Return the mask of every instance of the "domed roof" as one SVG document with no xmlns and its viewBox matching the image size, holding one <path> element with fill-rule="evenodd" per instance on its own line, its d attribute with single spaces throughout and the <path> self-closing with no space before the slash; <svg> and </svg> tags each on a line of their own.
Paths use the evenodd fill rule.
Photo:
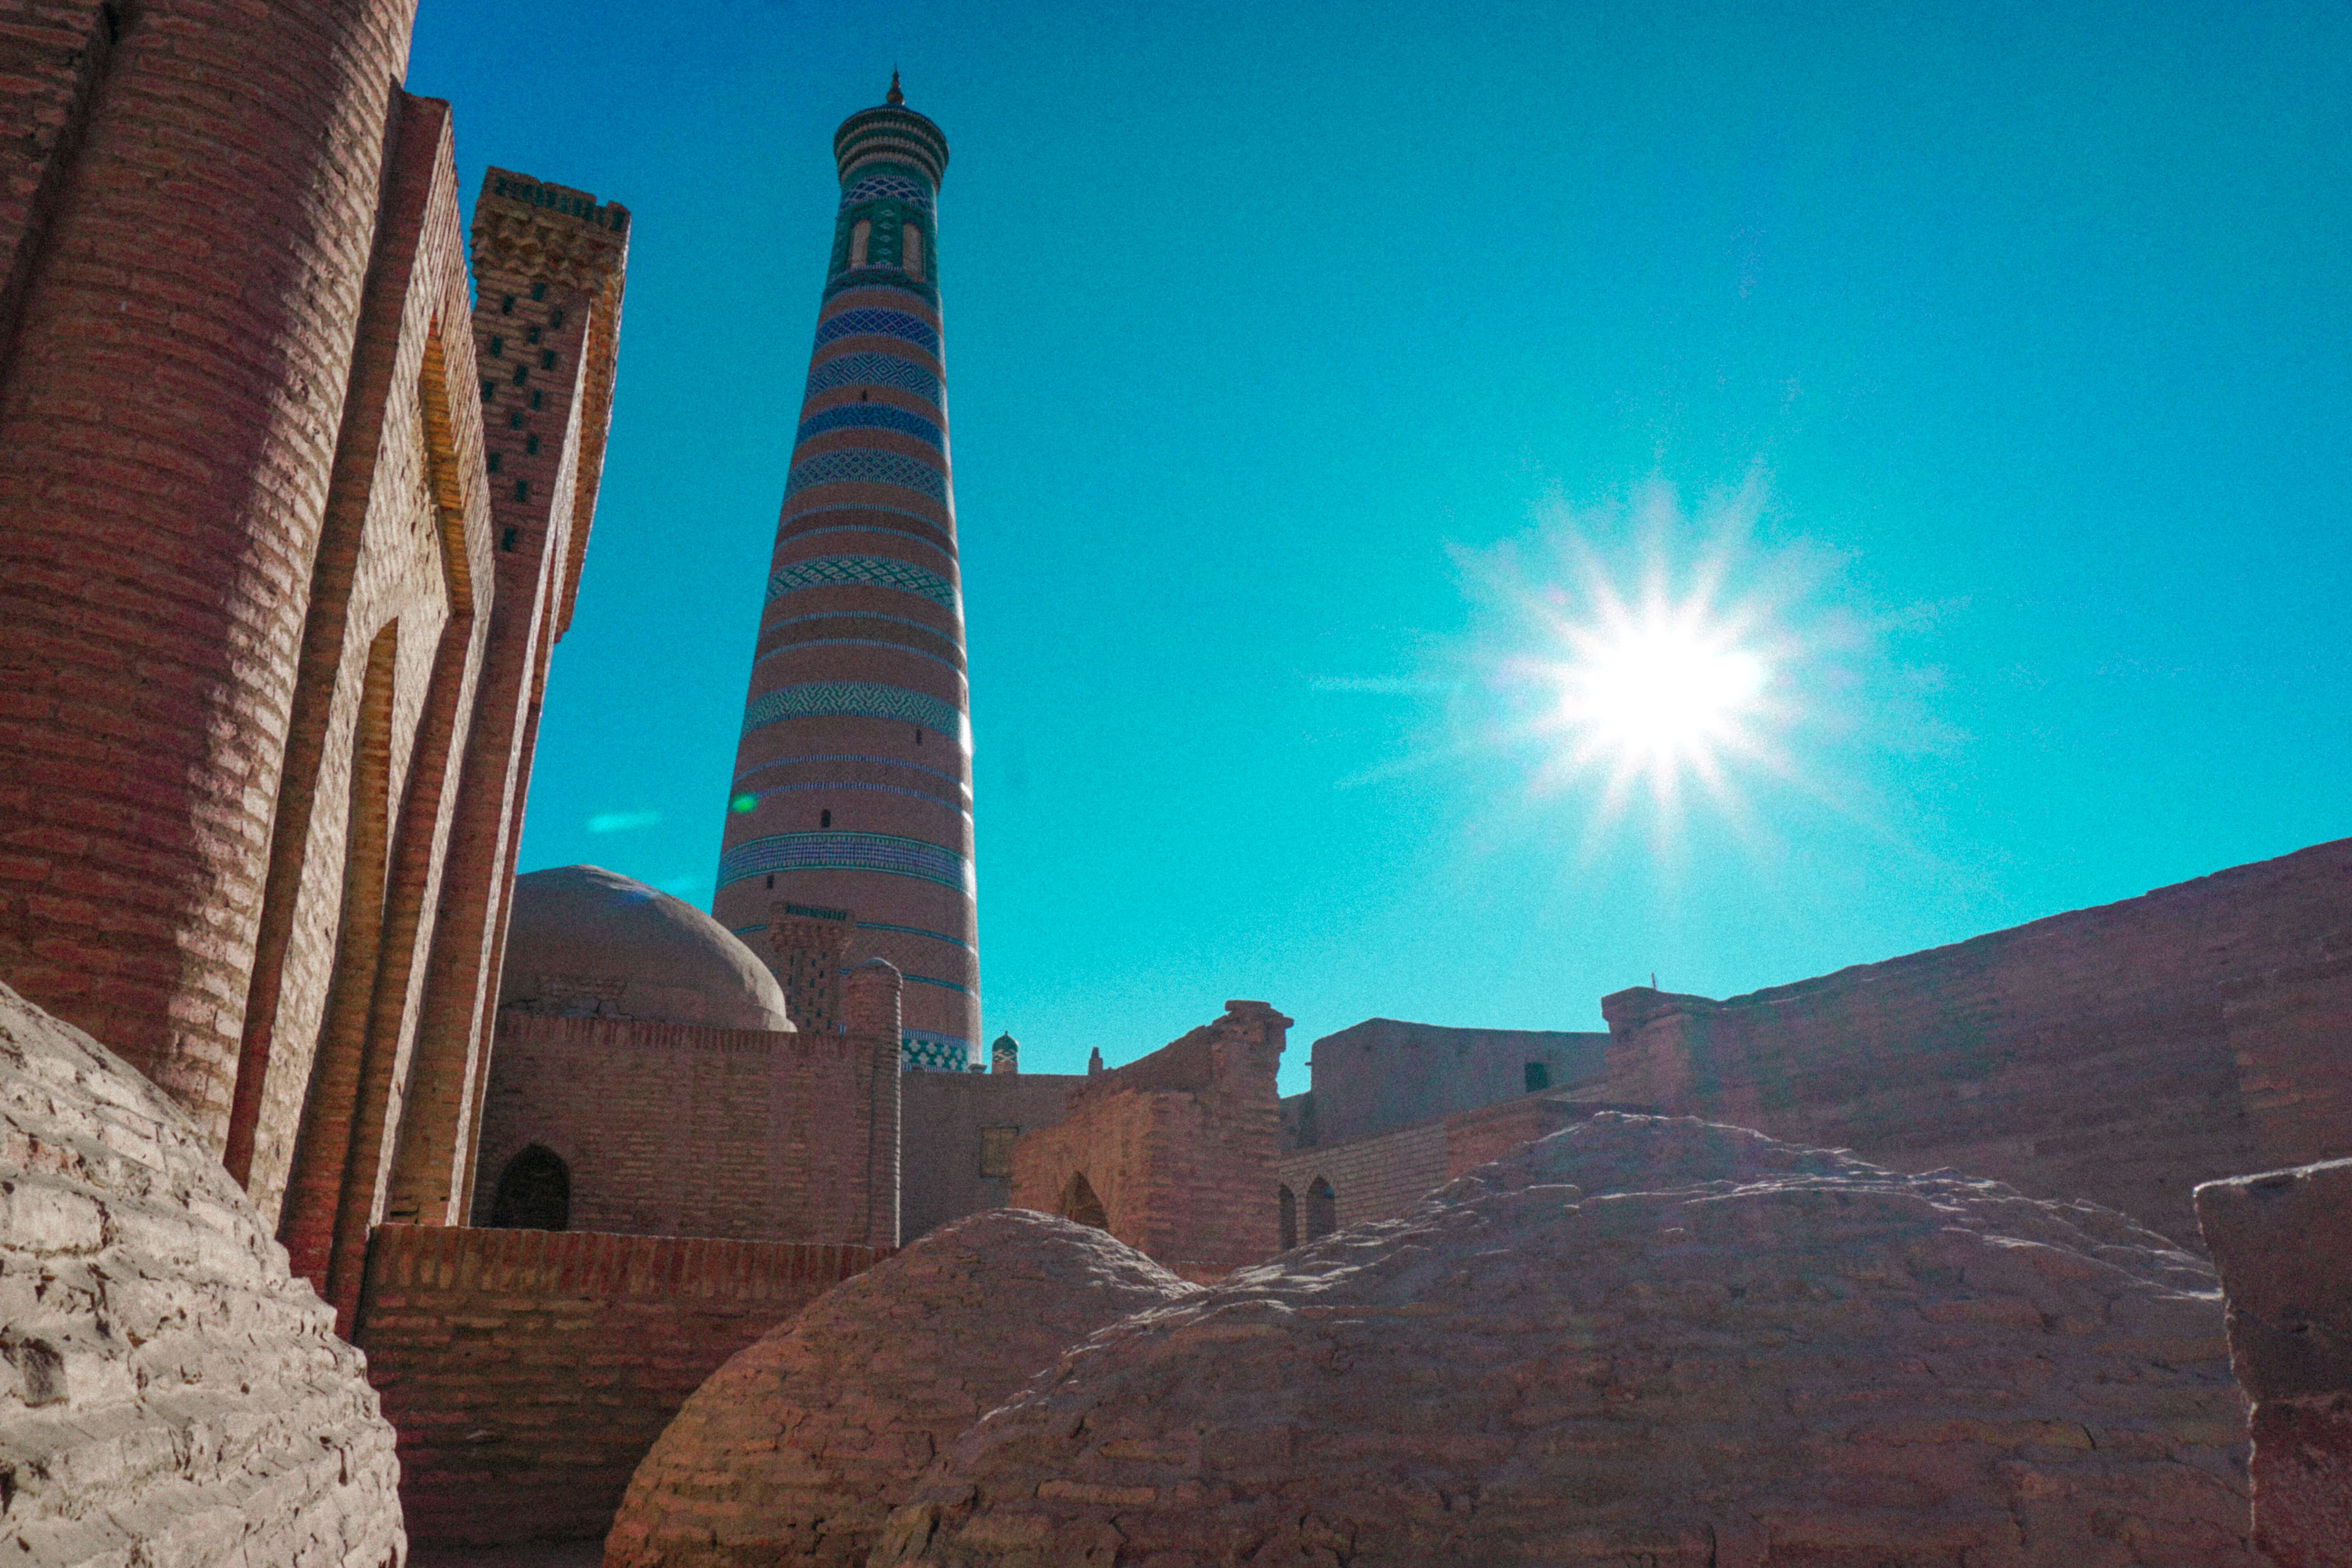
<svg viewBox="0 0 2352 1568">
<path fill-rule="evenodd" d="M 500 1007 L 565 1016 L 617 1017 L 721 1027 L 793 1031 L 776 978 L 750 948 L 709 915 L 668 894 L 599 867 L 576 865 L 533 871 L 516 878 L 499 998 Z"/>
</svg>

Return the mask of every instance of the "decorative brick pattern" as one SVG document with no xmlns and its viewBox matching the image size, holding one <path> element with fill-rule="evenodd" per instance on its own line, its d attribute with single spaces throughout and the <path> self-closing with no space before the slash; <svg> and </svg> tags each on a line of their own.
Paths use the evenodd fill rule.
<svg viewBox="0 0 2352 1568">
<path fill-rule="evenodd" d="M 692 1391 L 730 1356 L 885 1254 L 865 1247 L 385 1225 L 374 1234 L 357 1339 L 399 1439 L 400 1494 L 411 1537 L 422 1544 L 601 1538 L 636 1466 Z"/>
<path fill-rule="evenodd" d="M 907 973 L 903 999 L 907 1067 L 960 1067 L 953 1045 L 981 1038 L 971 845 L 969 710 L 940 359 L 935 197 L 948 153 L 937 126 L 895 101 L 850 117 L 835 139 L 842 199 L 835 214 L 827 277 L 759 633 L 723 834 L 713 913 L 733 930 L 761 923 L 771 898 L 858 912 L 845 963 L 880 958 Z M 908 932 L 943 933 L 960 963 L 935 963 L 936 946 Z M 829 543 L 839 552 L 803 556 Z"/>
<path fill-rule="evenodd" d="M 954 584 L 944 576 L 907 562 L 884 557 L 835 555 L 814 557 L 793 563 L 772 574 L 765 597 L 771 602 L 804 588 L 845 585 L 884 586 L 912 595 L 960 614 L 960 596 Z"/>
<path fill-rule="evenodd" d="M 888 876 L 913 878 L 960 889 L 969 895 L 975 890 L 971 862 L 952 851 L 924 841 L 899 837 L 835 830 L 772 836 L 732 845 L 722 856 L 719 875 L 721 888 L 765 874 L 814 869 L 866 871 Z"/>
<path fill-rule="evenodd" d="M 947 500 L 947 479 L 945 474 L 923 462 L 889 451 L 862 447 L 825 452 L 793 463 L 786 485 L 787 496 L 821 484 L 863 482 L 889 484 L 920 493 L 943 503 Z"/>
<path fill-rule="evenodd" d="M 880 336 L 896 338 L 914 344 L 937 358 L 941 347 L 940 334 L 931 326 L 918 317 L 899 311 L 868 308 L 842 310 L 820 321 L 815 342 L 820 346 L 851 336 Z"/>
<path fill-rule="evenodd" d="M 795 435 L 796 443 L 830 431 L 849 428 L 882 428 L 910 436 L 936 448 L 944 447 L 944 433 L 935 422 L 885 404 L 868 403 L 838 406 L 803 419 Z"/>
<path fill-rule="evenodd" d="M 924 693 L 874 682 L 856 681 L 827 681 L 780 687 L 759 695 L 748 705 L 743 723 L 745 731 L 792 719 L 842 715 L 886 718 L 917 725 L 961 742 L 966 728 L 965 717 L 954 705 Z"/>
<path fill-rule="evenodd" d="M 909 392 L 938 407 L 943 400 L 940 378 L 929 369 L 893 354 L 863 351 L 819 362 L 811 371 L 803 395 L 813 398 L 825 392 L 845 387 L 893 388 Z"/>
</svg>

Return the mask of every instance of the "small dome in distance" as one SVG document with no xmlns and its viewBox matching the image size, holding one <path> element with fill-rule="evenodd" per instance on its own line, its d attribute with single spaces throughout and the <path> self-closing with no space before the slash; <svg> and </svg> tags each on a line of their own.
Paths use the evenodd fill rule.
<svg viewBox="0 0 2352 1568">
<path fill-rule="evenodd" d="M 793 1032 L 780 984 L 752 950 L 707 913 L 677 898 L 597 866 L 575 865 L 530 872 L 516 878 L 499 995 L 499 1007 L 570 1016 L 596 1016 L 782 1032 Z"/>
</svg>

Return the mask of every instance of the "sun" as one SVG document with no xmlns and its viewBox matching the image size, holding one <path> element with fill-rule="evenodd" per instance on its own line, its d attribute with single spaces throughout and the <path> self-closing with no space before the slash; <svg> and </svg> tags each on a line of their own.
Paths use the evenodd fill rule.
<svg viewBox="0 0 2352 1568">
<path fill-rule="evenodd" d="M 1555 721 L 1567 731 L 1580 763 L 1605 763 L 1619 775 L 1646 775 L 1654 789 L 1669 788 L 1685 771 L 1712 778 L 1724 752 L 1753 750 L 1752 731 L 1771 673 L 1761 656 L 1739 645 L 1736 626 L 1711 618 L 1701 602 L 1676 606 L 1652 604 L 1636 612 L 1616 605 L 1594 626 L 1564 628 L 1570 654 L 1554 671 L 1559 694 Z"/>
</svg>

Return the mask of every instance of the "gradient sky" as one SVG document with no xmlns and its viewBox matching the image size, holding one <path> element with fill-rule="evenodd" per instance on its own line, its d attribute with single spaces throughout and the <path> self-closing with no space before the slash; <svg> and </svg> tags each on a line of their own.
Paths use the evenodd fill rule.
<svg viewBox="0 0 2352 1568">
<path fill-rule="evenodd" d="M 756 624 L 837 195 L 829 135 L 898 68 L 953 149 L 940 205 L 956 490 L 969 625 L 986 1033 L 1017 1033 L 1031 1071 L 1132 1058 L 1248 996 L 1297 1018 L 1283 1086 L 1303 1089 L 1308 1042 L 1372 1015 L 1462 1026 L 1598 1029 L 1600 995 L 1633 984 L 1725 996 L 2117 898 L 2350 833 L 2352 625 L 2352 14 L 2339 4 L 982 5 L 865 0 L 718 7 L 423 0 L 408 87 L 454 100 L 464 184 L 492 162 L 625 202 L 635 215 L 610 457 L 573 627 L 554 654 L 521 866 L 593 861 L 708 905 Z M 1698 583 L 1770 673 L 1753 748 L 1671 804 L 1564 769 L 1523 673 L 1588 613 L 1595 574 L 1632 588 L 1651 569 L 1679 596 Z"/>
</svg>

